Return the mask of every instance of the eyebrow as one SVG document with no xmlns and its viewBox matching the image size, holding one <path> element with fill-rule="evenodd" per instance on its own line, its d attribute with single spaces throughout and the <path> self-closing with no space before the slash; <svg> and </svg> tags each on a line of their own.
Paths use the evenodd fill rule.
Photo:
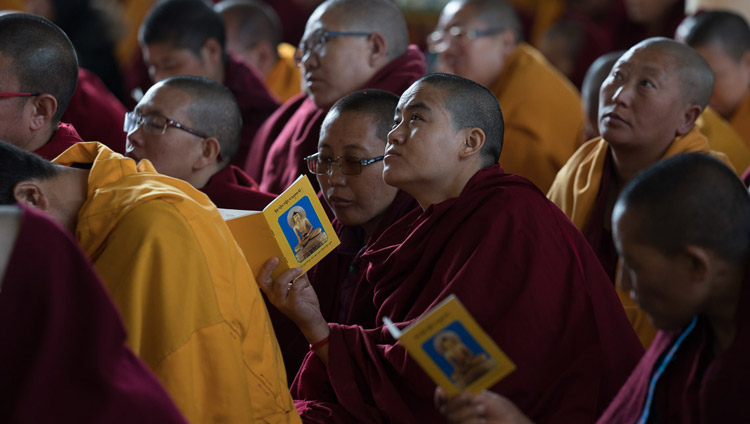
<svg viewBox="0 0 750 424">
<path fill-rule="evenodd" d="M 364 151 L 367 149 L 357 144 L 347 144 L 343 146 L 344 151 L 345 150 L 355 150 Z M 322 144 L 318 146 L 318 149 L 327 148 L 331 149 L 330 148 L 332 147 L 328 144 Z"/>
<path fill-rule="evenodd" d="M 431 108 L 427 105 L 424 103 L 419 102 L 417 103 L 410 104 L 403 109 L 404 112 L 409 111 L 419 110 L 423 110 L 427 112 L 432 112 L 432 108 Z M 399 113 L 403 110 L 397 108 L 395 112 Z"/>
</svg>

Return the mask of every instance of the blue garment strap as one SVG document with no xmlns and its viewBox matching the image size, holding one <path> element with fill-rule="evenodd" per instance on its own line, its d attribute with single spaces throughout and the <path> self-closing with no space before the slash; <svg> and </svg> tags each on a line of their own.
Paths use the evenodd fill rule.
<svg viewBox="0 0 750 424">
<path fill-rule="evenodd" d="M 660 363 L 656 371 L 652 376 L 649 384 L 649 388 L 643 411 L 637 423 L 640 424 L 646 424 L 649 417 L 656 385 L 659 379 L 674 356 L 679 347 L 685 339 L 694 329 L 697 323 L 698 317 L 696 316 L 682 333 Z"/>
</svg>

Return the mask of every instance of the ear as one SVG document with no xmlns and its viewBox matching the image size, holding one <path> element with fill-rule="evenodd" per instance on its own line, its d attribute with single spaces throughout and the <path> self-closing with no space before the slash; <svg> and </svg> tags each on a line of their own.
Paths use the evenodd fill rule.
<svg viewBox="0 0 750 424">
<path fill-rule="evenodd" d="M 676 129 L 676 133 L 678 136 L 682 136 L 688 133 L 693 127 L 696 121 L 703 111 L 698 105 L 689 105 L 684 112 L 681 118 L 678 128 Z"/>
<path fill-rule="evenodd" d="M 30 129 L 36 131 L 42 129 L 50 123 L 57 110 L 58 103 L 56 99 L 52 94 L 44 93 L 29 99 L 30 106 L 32 107 L 31 112 L 32 114 L 30 124 Z"/>
<path fill-rule="evenodd" d="M 16 185 L 13 190 L 14 197 L 16 201 L 43 211 L 47 211 L 49 208 L 49 201 L 38 182 L 33 180 L 23 181 L 17 184 Z"/>
<path fill-rule="evenodd" d="M 201 48 L 201 55 L 203 60 L 209 62 L 212 68 L 216 68 L 222 63 L 223 59 L 223 50 L 221 45 L 217 39 L 213 38 L 210 38 L 206 40 Z"/>
<path fill-rule="evenodd" d="M 368 60 L 369 65 L 372 67 L 377 67 L 386 57 L 387 50 L 388 46 L 385 37 L 381 34 L 377 32 L 373 32 L 369 37 L 370 53 Z"/>
<path fill-rule="evenodd" d="M 500 57 L 503 61 L 504 64 L 508 56 L 514 51 L 517 46 L 517 38 L 515 33 L 512 29 L 507 29 L 499 34 L 498 53 Z"/>
<path fill-rule="evenodd" d="M 684 253 L 689 261 L 689 274 L 690 289 L 698 296 L 707 296 L 707 292 L 710 291 L 710 285 L 713 274 L 713 266 L 712 255 L 703 247 L 689 245 L 685 249 Z"/>
<path fill-rule="evenodd" d="M 257 68 L 260 70 L 271 69 L 277 60 L 277 54 L 275 49 L 270 43 L 266 41 L 261 41 L 252 49 L 252 53 L 257 64 Z"/>
<path fill-rule="evenodd" d="M 747 81 L 750 81 L 750 50 L 746 50 L 748 51 L 745 51 L 740 59 L 740 65 L 744 73 L 744 77 L 745 77 Z"/>
<path fill-rule="evenodd" d="M 200 157 L 193 165 L 193 170 L 196 171 L 203 169 L 211 165 L 218 165 L 222 161 L 220 153 L 221 151 L 221 146 L 218 140 L 214 137 L 210 137 L 202 140 L 202 149 Z"/>
<path fill-rule="evenodd" d="M 464 129 L 467 133 L 458 156 L 462 159 L 467 158 L 479 153 L 485 141 L 485 133 L 478 127 Z"/>
</svg>

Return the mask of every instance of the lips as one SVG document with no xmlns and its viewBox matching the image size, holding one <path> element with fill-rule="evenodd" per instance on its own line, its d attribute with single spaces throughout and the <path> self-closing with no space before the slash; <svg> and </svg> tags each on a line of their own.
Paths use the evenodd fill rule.
<svg viewBox="0 0 750 424">
<path fill-rule="evenodd" d="M 134 151 L 130 151 L 125 154 L 126 157 L 133 159 L 137 162 L 136 163 L 140 160 L 133 152 Z"/>
<path fill-rule="evenodd" d="M 607 120 L 611 123 L 618 124 L 618 123 L 626 125 L 630 125 L 628 121 L 626 121 L 623 117 L 618 114 L 614 112 L 610 112 L 603 115 L 603 120 Z"/>
<path fill-rule="evenodd" d="M 353 204 L 354 203 L 350 200 L 336 196 L 330 196 L 329 198 L 328 196 L 328 201 L 331 207 L 335 209 L 337 209 L 344 208 Z"/>
</svg>

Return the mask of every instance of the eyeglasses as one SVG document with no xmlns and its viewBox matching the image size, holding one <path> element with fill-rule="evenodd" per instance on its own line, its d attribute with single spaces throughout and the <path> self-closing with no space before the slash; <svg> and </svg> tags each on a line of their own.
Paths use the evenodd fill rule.
<svg viewBox="0 0 750 424">
<path fill-rule="evenodd" d="M 503 28 L 477 29 L 469 29 L 458 26 L 453 26 L 445 30 L 437 30 L 431 33 L 427 38 L 428 49 L 431 53 L 438 54 L 444 52 L 448 47 L 453 39 L 460 40 L 462 39 L 471 40 L 481 37 L 497 35 L 505 30 Z"/>
<path fill-rule="evenodd" d="M 41 95 L 43 93 L 34 93 L 14 92 L 0 92 L 0 98 L 4 98 L 25 97 L 32 97 Z"/>
<path fill-rule="evenodd" d="M 210 136 L 196 130 L 191 129 L 173 120 L 157 114 L 152 114 L 144 115 L 133 111 L 125 113 L 124 127 L 124 131 L 129 134 L 135 131 L 141 126 L 145 132 L 152 134 L 165 134 L 168 127 L 173 127 L 184 131 L 201 138 L 209 138 Z"/>
<path fill-rule="evenodd" d="M 352 156 L 341 156 L 335 159 L 327 156 L 322 156 L 319 152 L 305 158 L 309 171 L 316 175 L 331 175 L 334 162 L 338 165 L 342 174 L 351 176 L 360 174 L 363 168 L 384 159 L 384 156 L 365 159 Z"/>
<path fill-rule="evenodd" d="M 297 67 L 301 67 L 302 62 L 308 58 L 310 54 L 315 54 L 319 57 L 325 56 L 327 40 L 330 37 L 341 37 L 345 36 L 360 37 L 366 37 L 372 34 L 368 32 L 344 32 L 326 31 L 322 30 L 315 31 L 308 39 L 302 41 L 297 48 L 294 55 L 294 60 Z"/>
</svg>

